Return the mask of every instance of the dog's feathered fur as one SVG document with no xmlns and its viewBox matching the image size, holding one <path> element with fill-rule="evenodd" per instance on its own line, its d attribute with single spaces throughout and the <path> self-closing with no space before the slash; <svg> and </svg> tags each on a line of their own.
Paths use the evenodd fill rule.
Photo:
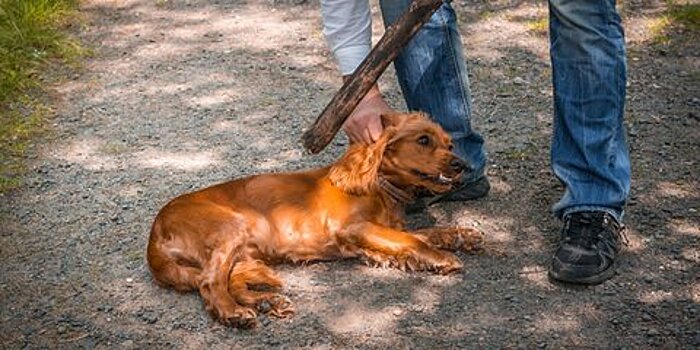
<svg viewBox="0 0 700 350">
<path fill-rule="evenodd" d="M 153 276 L 160 284 L 180 291 L 199 290 L 207 308 L 221 323 L 243 327 L 256 326 L 256 310 L 284 318 L 294 313 L 290 301 L 278 293 L 283 284 L 268 265 L 280 262 L 299 262 L 359 257 L 378 264 L 413 270 L 425 270 L 447 273 L 461 269 L 461 263 L 453 254 L 444 250 L 473 249 L 482 239 L 478 232 L 467 229 L 432 228 L 412 233 L 405 232 L 403 207 L 416 191 L 426 190 L 438 193 L 449 191 L 458 180 L 464 168 L 462 163 L 451 151 L 451 140 L 445 132 L 421 113 L 382 115 L 384 131 L 379 140 L 371 145 L 354 144 L 333 166 L 303 172 L 257 175 L 224 183 L 175 198 L 160 210 L 153 224 L 147 250 L 147 258 Z"/>
</svg>

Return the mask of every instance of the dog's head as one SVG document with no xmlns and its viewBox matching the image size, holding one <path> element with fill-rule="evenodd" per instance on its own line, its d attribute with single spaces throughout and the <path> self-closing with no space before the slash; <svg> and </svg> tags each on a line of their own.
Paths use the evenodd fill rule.
<svg viewBox="0 0 700 350">
<path fill-rule="evenodd" d="M 467 168 L 465 163 L 451 151 L 453 147 L 450 137 L 440 126 L 433 122 L 423 113 L 392 113 L 381 116 L 384 131 L 378 140 L 370 145 L 353 144 L 344 156 L 331 168 L 329 176 L 334 185 L 347 192 L 359 195 L 368 193 L 376 187 L 380 175 L 397 187 L 409 190 L 427 190 L 434 193 L 442 193 L 450 191 L 460 182 L 462 175 Z"/>
</svg>

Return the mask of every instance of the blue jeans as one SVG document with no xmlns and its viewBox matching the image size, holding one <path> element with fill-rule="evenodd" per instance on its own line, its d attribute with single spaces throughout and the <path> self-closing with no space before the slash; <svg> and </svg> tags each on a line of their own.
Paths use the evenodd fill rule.
<svg viewBox="0 0 700 350">
<path fill-rule="evenodd" d="M 562 217 L 574 212 L 594 210 L 606 211 L 621 222 L 625 202 L 630 190 L 630 164 L 623 123 L 626 77 L 626 70 L 623 28 L 613 0 L 550 0 L 550 49 L 553 71 L 554 101 L 554 132 L 551 151 L 551 160 L 554 173 L 565 186 L 565 193 L 552 209 L 557 217 Z M 447 1 L 432 17 L 412 40 L 395 61 L 397 76 L 409 109 L 426 111 L 450 133 L 454 140 L 456 152 L 470 163 L 472 172 L 468 181 L 472 181 L 484 175 L 486 160 L 483 138 L 471 128 L 470 93 L 466 66 L 455 14 Z M 379 0 L 386 26 L 393 23 L 410 4 L 412 0 Z"/>
</svg>

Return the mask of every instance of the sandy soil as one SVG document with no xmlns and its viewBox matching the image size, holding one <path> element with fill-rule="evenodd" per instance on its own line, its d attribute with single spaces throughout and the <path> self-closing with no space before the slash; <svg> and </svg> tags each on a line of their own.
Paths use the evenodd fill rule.
<svg viewBox="0 0 700 350">
<path fill-rule="evenodd" d="M 620 261 L 619 274 L 612 281 L 589 288 L 550 283 L 545 271 L 558 238 L 559 224 L 548 212 L 562 191 L 549 169 L 551 90 L 547 35 L 535 24 L 547 14 L 546 4 L 536 1 L 455 1 L 470 65 L 476 126 L 487 138 L 490 156 L 489 175 L 495 188 L 488 198 L 468 203 L 438 205 L 410 218 L 411 225 L 448 224 L 481 228 L 492 248 L 481 255 L 460 255 L 466 266 L 462 273 L 445 277 L 372 268 L 353 261 L 279 267 L 287 295 L 296 303 L 297 315 L 289 320 L 260 319 L 262 326 L 252 332 L 226 328 L 211 320 L 197 294 L 180 294 L 155 286 L 143 259 L 151 219 L 165 202 L 181 193 L 247 174 L 307 168 L 329 163 L 341 153 L 348 141 L 341 135 L 321 156 L 304 155 L 299 138 L 341 84 L 322 37 L 318 1 L 154 0 L 88 0 L 83 7 L 87 22 L 80 35 L 96 52 L 80 75 L 55 87 L 61 98 L 51 131 L 33 151 L 26 186 L 0 198 L 0 256 L 3 266 L 0 278 L 0 340 L 3 348 L 388 348 L 700 348 L 700 177 L 700 76 L 698 33 L 678 27 L 670 31 L 664 43 L 648 35 L 667 5 L 662 1 L 625 1 L 623 9 L 628 39 L 629 78 L 627 124 L 635 177 L 626 217 L 630 242 Z M 396 108 L 404 108 L 392 71 L 382 78 L 382 88 Z M 375 16 L 375 38 L 381 34 L 380 18 Z"/>
</svg>

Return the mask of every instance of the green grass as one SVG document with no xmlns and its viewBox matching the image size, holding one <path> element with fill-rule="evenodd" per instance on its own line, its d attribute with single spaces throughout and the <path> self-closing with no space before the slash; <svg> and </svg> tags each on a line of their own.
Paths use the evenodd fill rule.
<svg viewBox="0 0 700 350">
<path fill-rule="evenodd" d="M 649 29 L 656 44 L 669 44 L 671 40 L 669 36 L 669 31 L 673 28 L 682 27 L 691 31 L 696 31 L 700 30 L 700 4 L 682 3 L 674 1 L 668 1 L 668 9 L 664 15 L 655 19 Z"/>
<path fill-rule="evenodd" d="M 700 4 L 687 4 L 683 5 L 675 4 L 677 5 L 672 5 L 669 11 L 669 16 L 673 22 L 681 24 L 687 28 L 693 30 L 700 30 Z"/>
<path fill-rule="evenodd" d="M 50 112 L 50 108 L 40 101 L 48 67 L 54 64 L 72 64 L 87 51 L 63 32 L 67 25 L 77 20 L 76 11 L 79 0 L 0 0 L 0 194 L 20 184 L 23 167 L 22 159 L 32 135 L 39 130 L 43 120 Z"/>
<path fill-rule="evenodd" d="M 530 21 L 527 23 L 528 27 L 529 30 L 535 33 L 539 34 L 544 35 L 548 33 L 549 23 L 547 18 L 543 18 L 539 19 Z"/>
</svg>

